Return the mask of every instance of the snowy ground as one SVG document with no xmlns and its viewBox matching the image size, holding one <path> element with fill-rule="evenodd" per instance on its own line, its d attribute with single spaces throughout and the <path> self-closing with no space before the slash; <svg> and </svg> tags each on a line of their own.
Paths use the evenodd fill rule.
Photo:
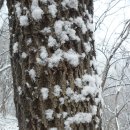
<svg viewBox="0 0 130 130">
<path fill-rule="evenodd" d="M 0 117 L 0 130 L 18 130 L 18 126 L 17 128 L 18 124 L 17 126 L 17 121 L 15 117 L 11 116 L 9 116 L 3 117 L 1 114 Z"/>
</svg>

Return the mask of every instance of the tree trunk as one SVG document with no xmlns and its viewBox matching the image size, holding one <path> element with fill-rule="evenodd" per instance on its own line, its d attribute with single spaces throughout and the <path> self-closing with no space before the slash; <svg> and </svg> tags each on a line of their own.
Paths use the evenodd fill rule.
<svg viewBox="0 0 130 130">
<path fill-rule="evenodd" d="M 2 8 L 4 1 L 5 0 L 0 0 L 0 10 Z"/>
<path fill-rule="evenodd" d="M 93 9 L 93 1 L 91 0 L 42 0 L 8 0 L 7 4 L 9 9 L 10 37 L 10 49 L 12 70 L 14 89 L 14 100 L 16 108 L 16 117 L 17 115 L 20 130 L 72 130 L 101 130 L 101 97 L 100 84 L 95 65 L 95 51 L 92 25 Z"/>
</svg>

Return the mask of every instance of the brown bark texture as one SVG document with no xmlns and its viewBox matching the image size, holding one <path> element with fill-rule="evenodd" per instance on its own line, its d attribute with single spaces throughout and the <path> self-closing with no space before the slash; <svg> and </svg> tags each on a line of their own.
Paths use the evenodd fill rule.
<svg viewBox="0 0 130 130">
<path fill-rule="evenodd" d="M 61 130 L 101 130 L 101 105 L 100 100 L 98 103 L 94 100 L 99 98 L 99 92 L 94 97 L 91 93 L 85 96 L 86 100 L 77 101 L 67 96 L 66 91 L 69 86 L 74 93 L 80 94 L 82 90 L 82 87 L 78 87 L 75 83 L 76 78 L 82 78 L 82 76 L 86 74 L 91 75 L 97 75 L 95 66 L 91 62 L 95 57 L 95 53 L 93 33 L 90 28 L 84 33 L 82 33 L 82 28 L 72 23 L 71 28 L 75 30 L 77 35 L 80 39 L 79 41 L 71 38 L 69 40 L 62 44 L 55 32 L 54 25 L 56 21 L 71 21 L 70 18 L 74 19 L 78 17 L 82 17 L 83 21 L 87 24 L 89 20 L 89 16 L 87 14 L 93 15 L 93 0 L 78 0 L 78 5 L 77 9 L 66 4 L 66 8 L 62 6 L 62 0 L 54 0 L 57 10 L 55 18 L 48 11 L 48 6 L 51 5 L 51 0 L 49 0 L 45 3 L 40 0 L 38 2 L 38 7 L 44 11 L 41 19 L 37 20 L 32 17 L 32 12 L 31 8 L 32 2 L 38 0 L 7 0 L 7 3 L 9 11 L 10 40 L 10 50 L 12 70 L 13 81 L 14 91 L 14 100 L 16 108 L 16 115 L 18 119 L 19 130 Z M 85 54 L 84 58 L 79 56 L 79 64 L 74 66 L 70 61 L 64 58 L 59 61 L 58 65 L 53 65 L 53 67 L 49 67 L 49 61 L 44 64 L 40 64 L 37 59 L 45 60 L 40 57 L 41 50 L 41 46 L 43 46 L 46 48 L 48 55 L 48 59 L 53 56 L 56 50 L 60 49 L 66 52 L 71 49 L 72 49 L 79 55 Z M 92 106 L 97 106 L 96 113 L 92 115 L 92 118 L 90 122 L 76 121 L 79 119 L 74 119 L 75 115 L 79 113 L 92 113 Z M 21 15 L 27 15 L 29 24 L 26 26 L 21 26 L 19 19 L 17 15 L 16 4 L 20 3 Z M 48 47 L 48 38 L 50 35 L 53 36 L 60 45 L 58 46 Z M 54 86 L 60 86 L 60 94 L 57 96 L 54 95 Z M 43 96 L 44 96 L 41 91 L 42 88 L 47 88 L 46 94 L 48 93 L 47 97 L 44 101 Z M 87 54 L 84 44 L 90 42 L 90 50 Z M 41 31 L 46 27 L 50 27 L 50 32 L 46 33 Z M 30 70 L 35 70 L 34 78 L 31 77 Z M 66 126 L 67 120 L 69 122 L 69 126 L 70 127 Z M 23 59 L 23 52 L 27 54 Z M 47 110 L 51 110 L 49 113 L 47 116 Z M 63 113 L 67 113 L 65 117 L 63 117 Z M 89 11 L 85 15 L 85 10 Z M 85 84 L 89 85 L 89 81 Z M 50 113 L 51 117 L 47 117 Z M 16 48 L 19 50 L 13 50 Z M 74 0 L 69 0 L 76 2 Z M 17 47 L 13 47 L 16 46 L 17 42 Z M 50 112 L 53 111 L 52 114 Z"/>
</svg>

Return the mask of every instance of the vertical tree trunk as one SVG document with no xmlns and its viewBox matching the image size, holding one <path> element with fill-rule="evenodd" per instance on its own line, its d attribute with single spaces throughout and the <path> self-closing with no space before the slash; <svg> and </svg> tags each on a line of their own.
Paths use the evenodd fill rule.
<svg viewBox="0 0 130 130">
<path fill-rule="evenodd" d="M 8 2 L 10 30 L 10 49 L 12 70 L 14 89 L 14 100 L 16 108 L 16 113 L 18 120 L 20 130 L 84 130 L 101 130 L 101 96 L 99 79 L 95 67 L 95 52 L 92 26 L 93 6 L 93 0 L 20 0 L 9 0 Z"/>
</svg>

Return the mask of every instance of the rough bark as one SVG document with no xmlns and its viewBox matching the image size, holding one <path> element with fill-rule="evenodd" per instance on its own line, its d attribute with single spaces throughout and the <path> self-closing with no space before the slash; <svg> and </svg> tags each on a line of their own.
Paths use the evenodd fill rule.
<svg viewBox="0 0 130 130">
<path fill-rule="evenodd" d="M 5 0 L 0 0 L 0 10 L 2 8 L 4 1 Z"/>
<path fill-rule="evenodd" d="M 91 113 L 92 111 L 91 106 L 95 105 L 97 106 L 97 110 L 96 114 L 92 116 L 91 122 L 87 123 L 79 123 L 81 124 L 74 123 L 70 125 L 73 130 L 101 130 L 101 114 L 100 116 L 101 103 L 96 104 L 95 98 L 100 97 L 98 92 L 94 97 L 90 94 L 85 97 L 90 100 L 81 101 L 77 102 L 66 99 L 66 88 L 69 87 L 74 91 L 81 93 L 81 88 L 75 85 L 75 79 L 80 78 L 86 73 L 90 75 L 97 74 L 94 64 L 90 64 L 90 60 L 91 62 L 95 56 L 95 51 L 94 44 L 93 33 L 90 29 L 83 35 L 80 28 L 75 25 L 74 26 L 77 36 L 81 39 L 78 43 L 74 40 L 70 40 L 60 46 L 60 49 L 67 51 L 71 48 L 79 54 L 86 53 L 85 58 L 80 58 L 80 62 L 78 66 L 74 67 L 65 60 L 60 61 L 57 67 L 49 68 L 48 64 L 44 65 L 37 64 L 36 58 L 40 55 L 40 47 L 44 45 L 47 49 L 48 55 L 50 58 L 57 48 L 49 47 L 47 46 L 48 42 L 48 36 L 40 32 L 44 27 L 51 27 L 51 35 L 58 40 L 53 27 L 55 22 L 58 20 L 69 20 L 70 17 L 74 18 L 78 16 L 82 17 L 87 24 L 88 19 L 87 15 L 83 16 L 85 10 L 85 6 L 89 13 L 89 14 L 93 15 L 93 4 L 92 0 L 79 0 L 78 10 L 72 9 L 65 9 L 64 11 L 61 5 L 61 0 L 55 0 L 57 7 L 58 11 L 56 17 L 54 18 L 48 13 L 47 4 L 44 4 L 39 1 L 39 5 L 42 10 L 45 10 L 41 20 L 35 21 L 31 16 L 31 11 L 30 7 L 32 2 L 31 0 L 20 0 L 21 4 L 20 6 L 22 10 L 22 15 L 26 15 L 26 10 L 23 8 L 26 7 L 29 11 L 28 15 L 29 19 L 29 25 L 25 27 L 20 26 L 19 20 L 16 15 L 16 11 L 15 6 L 18 0 L 10 0 L 7 2 L 9 11 L 10 34 L 10 50 L 12 70 L 14 90 L 14 100 L 16 108 L 16 115 L 18 119 L 19 127 L 20 130 L 48 130 L 51 128 L 55 127 L 59 130 L 65 130 L 65 122 L 69 117 L 73 117 L 76 113 L 81 112 L 86 112 Z M 46 101 L 42 98 L 41 89 L 44 87 L 49 89 L 49 95 Z M 59 85 L 62 90 L 59 97 L 54 96 L 54 85 Z M 51 120 L 46 119 L 45 111 L 52 108 L 53 112 L 53 119 Z M 86 43 L 91 39 L 91 49 L 88 54 L 85 52 L 85 48 L 83 44 L 85 41 Z M 29 72 L 33 68 L 36 72 L 35 82 L 30 76 Z M 18 42 L 18 52 L 13 54 L 13 47 L 15 42 Z M 69 113 L 65 119 L 62 115 L 59 119 L 56 115 L 64 112 Z M 59 100 L 61 97 L 65 99 L 64 104 L 61 104 Z M 22 52 L 26 52 L 27 57 L 23 59 L 22 56 Z M 26 44 L 29 38 L 33 39 L 31 44 Z M 98 118 L 99 122 L 95 120 Z M 21 89 L 19 93 L 19 88 Z M 98 127 L 95 126 L 98 124 Z"/>
</svg>

